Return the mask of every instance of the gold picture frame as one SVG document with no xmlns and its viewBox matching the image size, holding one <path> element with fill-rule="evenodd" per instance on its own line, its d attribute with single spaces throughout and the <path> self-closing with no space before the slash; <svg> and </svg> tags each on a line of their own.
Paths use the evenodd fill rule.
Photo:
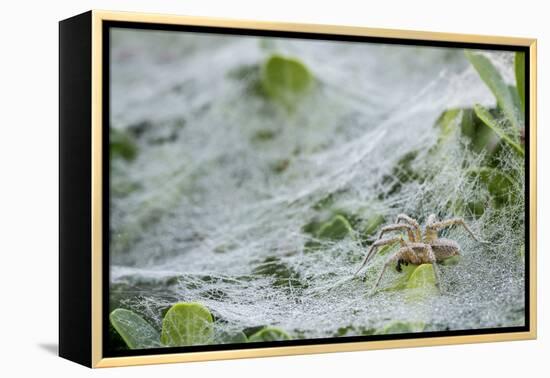
<svg viewBox="0 0 550 378">
<path fill-rule="evenodd" d="M 138 13 L 117 12 L 93 10 L 60 23 L 60 152 L 61 191 L 60 199 L 60 356 L 91 367 L 106 367 L 229 359 L 411 347 L 535 339 L 537 334 L 536 247 L 537 172 L 536 101 L 536 61 L 537 39 L 371 28 L 363 27 L 252 21 Z M 528 260 L 528 330 L 518 332 L 475 334 L 350 342 L 343 341 L 324 344 L 261 347 L 250 349 L 237 349 L 111 357 L 105 357 L 103 352 L 104 334 L 104 283 L 103 279 L 105 264 L 103 257 L 104 240 L 103 229 L 104 205 L 103 200 L 104 168 L 103 101 L 105 60 L 103 56 L 104 26 L 108 22 L 118 22 L 166 25 L 180 25 L 262 31 L 309 33 L 313 34 L 407 40 L 413 42 L 427 41 L 432 42 L 521 47 L 528 51 L 529 108 L 525 112 L 529 127 L 528 166 L 529 209 Z M 90 164 L 86 171 L 78 173 L 87 179 L 79 182 L 86 191 L 80 191 L 69 183 L 83 166 L 71 167 L 70 156 L 79 153 L 68 145 L 77 139 L 90 147 L 82 152 Z M 78 216 L 70 208 L 84 199 L 84 212 L 80 217 L 90 217 L 80 222 Z M 76 351 L 79 341 L 86 346 Z M 89 122 L 90 127 L 76 123 Z M 81 71 L 71 65 L 80 65 Z M 82 111 L 74 113 L 75 106 Z M 69 320 L 78 317 L 78 321 Z"/>
</svg>

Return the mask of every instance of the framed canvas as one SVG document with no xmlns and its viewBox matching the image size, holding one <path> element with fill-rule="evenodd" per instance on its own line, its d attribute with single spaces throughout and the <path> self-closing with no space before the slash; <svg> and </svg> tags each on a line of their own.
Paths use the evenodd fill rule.
<svg viewBox="0 0 550 378">
<path fill-rule="evenodd" d="M 536 338 L 536 41 L 532 39 L 376 29 L 359 27 L 243 21 L 178 16 L 91 11 L 60 22 L 60 262 L 59 353 L 63 357 L 90 367 L 99 367 L 526 339 Z"/>
</svg>

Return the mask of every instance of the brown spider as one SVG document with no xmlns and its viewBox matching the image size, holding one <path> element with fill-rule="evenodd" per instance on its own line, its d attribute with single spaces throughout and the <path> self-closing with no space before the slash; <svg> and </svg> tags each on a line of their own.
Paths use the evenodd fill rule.
<svg viewBox="0 0 550 378">
<path fill-rule="evenodd" d="M 355 274 L 361 270 L 375 254 L 375 253 L 381 246 L 393 244 L 399 242 L 401 246 L 399 250 L 388 258 L 373 288 L 373 292 L 376 290 L 388 266 L 397 263 L 396 267 L 398 271 L 401 271 L 401 264 L 407 264 L 409 263 L 417 265 L 429 263 L 433 265 L 436 281 L 436 285 L 439 289 L 439 274 L 438 269 L 435 263 L 460 254 L 460 246 L 453 240 L 438 237 L 438 231 L 454 225 L 462 225 L 470 235 L 477 241 L 486 244 L 475 235 L 462 218 L 456 218 L 440 221 L 438 221 L 435 214 L 432 214 L 428 217 L 423 235 L 419 223 L 414 219 L 405 214 L 400 214 L 394 223 L 381 228 L 380 232 L 376 240 L 371 246 L 364 261 Z M 392 237 L 394 238 L 381 239 L 383 234 L 392 231 L 407 231 L 409 241 L 404 240 L 402 236 Z M 402 221 L 406 223 L 399 223 Z"/>
</svg>

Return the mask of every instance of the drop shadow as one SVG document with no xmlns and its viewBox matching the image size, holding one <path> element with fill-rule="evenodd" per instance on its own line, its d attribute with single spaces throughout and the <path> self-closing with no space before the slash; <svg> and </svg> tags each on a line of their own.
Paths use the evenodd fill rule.
<svg viewBox="0 0 550 378">
<path fill-rule="evenodd" d="M 56 343 L 41 343 L 37 345 L 39 346 L 38 347 L 45 351 L 49 353 L 57 356 L 58 354 L 58 344 Z"/>
</svg>

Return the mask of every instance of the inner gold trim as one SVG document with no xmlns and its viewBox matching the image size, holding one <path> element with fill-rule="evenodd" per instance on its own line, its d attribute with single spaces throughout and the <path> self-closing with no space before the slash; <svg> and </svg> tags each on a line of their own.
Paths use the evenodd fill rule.
<svg viewBox="0 0 550 378">
<path fill-rule="evenodd" d="M 371 28 L 348 26 L 267 22 L 154 14 L 102 11 L 94 10 L 92 14 L 92 191 L 92 367 L 108 367 L 213 360 L 351 351 L 473 343 L 536 339 L 536 292 L 536 234 L 537 210 L 536 150 L 537 146 L 536 129 L 536 39 L 509 37 Z M 530 122 L 530 236 L 530 278 L 530 331 L 522 332 L 393 340 L 278 347 L 153 355 L 103 358 L 102 351 L 102 158 L 102 21 L 117 21 L 236 28 L 256 30 L 286 31 L 405 39 L 412 40 L 456 42 L 530 47 L 530 108 L 528 113 Z"/>
</svg>

